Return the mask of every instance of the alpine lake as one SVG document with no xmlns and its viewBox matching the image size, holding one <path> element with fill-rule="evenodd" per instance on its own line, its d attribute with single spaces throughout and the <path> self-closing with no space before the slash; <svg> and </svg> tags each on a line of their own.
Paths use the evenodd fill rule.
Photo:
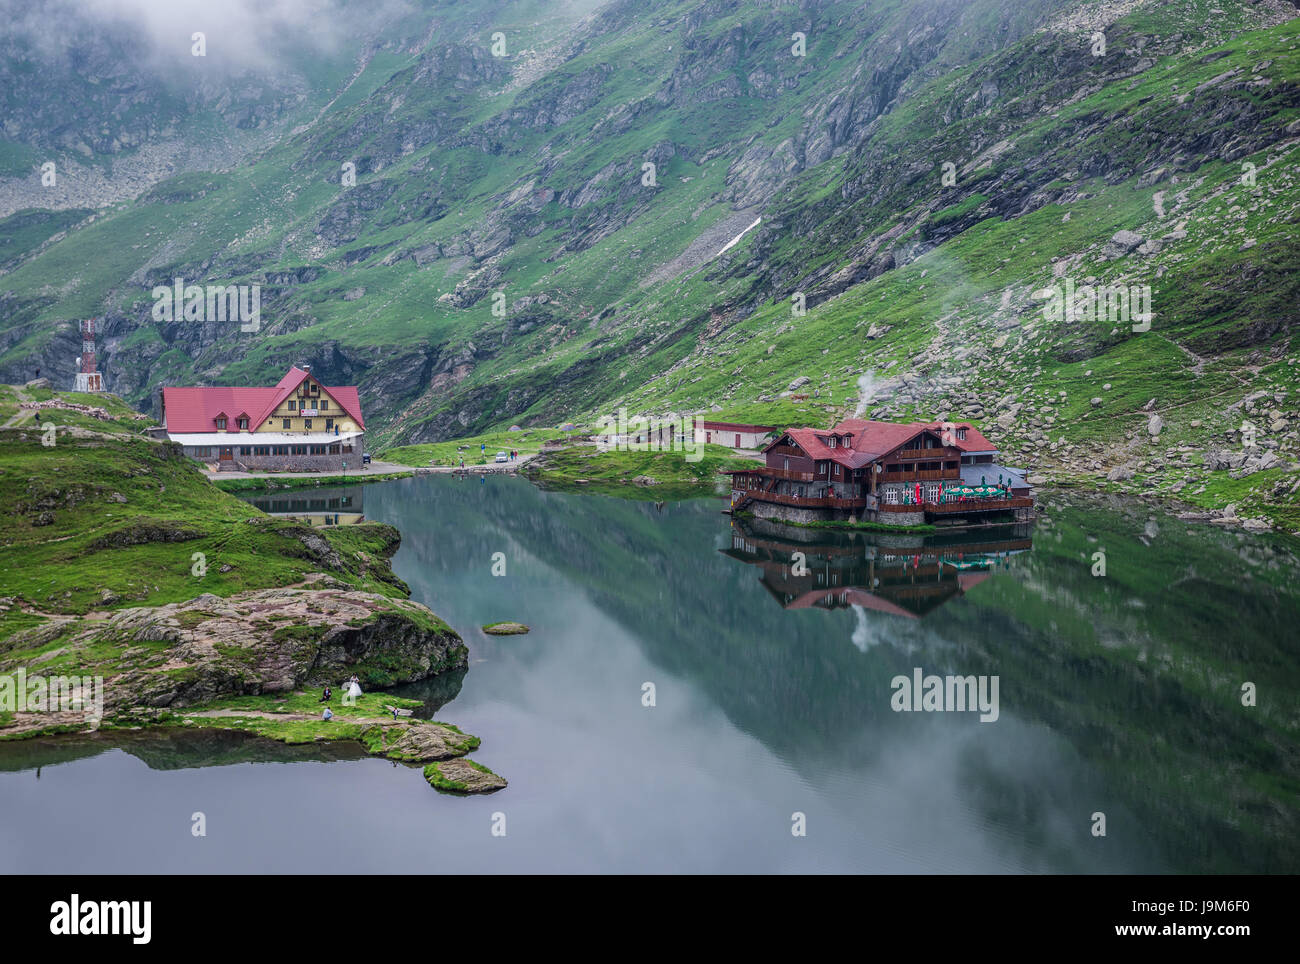
<svg viewBox="0 0 1300 964">
<path fill-rule="evenodd" d="M 1292 873 L 1300 868 L 1300 543 L 1181 520 L 1144 503 L 1056 490 L 1041 494 L 1036 524 L 924 535 L 795 528 L 729 518 L 719 497 L 657 502 L 541 489 L 516 476 L 425 476 L 365 485 L 248 496 L 254 505 L 329 525 L 376 519 L 402 530 L 394 571 L 470 645 L 470 668 L 395 691 L 423 702 L 416 715 L 448 720 L 483 738 L 479 756 L 510 783 L 499 793 L 469 797 L 435 792 L 414 768 L 370 756 L 349 742 L 292 746 L 234 732 L 120 732 L 0 743 L 0 865 L 7 873 L 665 872 Z M 528 635 L 489 637 L 479 627 L 509 619 L 532 627 Z M 206 837 L 191 835 L 193 813 L 205 814 Z"/>
</svg>

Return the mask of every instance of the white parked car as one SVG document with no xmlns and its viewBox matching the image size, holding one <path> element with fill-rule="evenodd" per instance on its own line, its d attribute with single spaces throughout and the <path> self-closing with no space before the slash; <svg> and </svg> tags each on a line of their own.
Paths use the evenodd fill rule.
<svg viewBox="0 0 1300 964">
<path fill-rule="evenodd" d="M 507 452 L 503 451 L 499 451 L 495 457 L 495 463 L 503 463 L 509 460 Z"/>
</svg>

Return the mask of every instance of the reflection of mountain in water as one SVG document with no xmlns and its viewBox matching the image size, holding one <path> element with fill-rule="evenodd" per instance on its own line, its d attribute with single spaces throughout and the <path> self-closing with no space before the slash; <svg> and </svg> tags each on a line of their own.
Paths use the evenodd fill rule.
<svg viewBox="0 0 1300 964">
<path fill-rule="evenodd" d="M 1030 826 L 1064 800 L 1071 807 L 1131 806 L 1137 819 L 1111 822 L 1109 843 L 1129 849 L 1152 846 L 1180 871 L 1292 871 L 1300 858 L 1300 760 L 1290 695 L 1300 688 L 1295 626 L 1300 624 L 1300 555 L 1293 540 L 1185 525 L 1133 501 L 1057 494 L 1045 501 L 1030 551 L 1008 557 L 976 590 L 930 610 L 925 619 L 901 619 L 864 609 L 779 611 L 753 571 L 716 551 L 733 543 L 720 503 L 708 500 L 654 505 L 596 496 L 541 492 L 521 479 L 500 478 L 474 486 L 426 476 L 387 484 L 369 493 L 371 515 L 404 532 L 396 567 L 418 598 L 461 629 L 483 621 L 474 601 L 506 595 L 484 576 L 493 552 L 506 552 L 511 569 L 563 592 L 583 594 L 626 627 L 655 665 L 696 685 L 737 726 L 815 781 L 824 760 L 868 765 L 914 734 L 918 719 L 890 711 L 890 678 L 917 665 L 936 673 L 1000 674 L 1004 728 L 1014 720 L 1048 727 L 1091 767 L 1093 784 L 1066 788 L 1049 774 L 1003 773 L 967 754 L 961 760 L 971 807 L 1009 825 Z M 917 537 L 874 536 L 881 551 L 915 554 Z M 1239 700 L 1243 679 L 1273 697 L 1246 711 Z M 823 530 L 802 530 L 789 541 L 815 546 L 827 537 Z M 1105 578 L 1091 575 L 1091 556 L 1101 548 L 1109 559 Z"/>
<path fill-rule="evenodd" d="M 760 583 L 784 609 L 856 607 L 916 619 L 984 581 L 1013 554 L 1031 549 L 1031 526 L 1026 524 L 990 527 L 937 534 L 897 537 L 865 532 L 844 532 L 824 529 L 800 530 L 765 520 L 738 521 L 731 533 L 731 547 L 719 550 L 728 556 L 761 569 Z"/>
</svg>

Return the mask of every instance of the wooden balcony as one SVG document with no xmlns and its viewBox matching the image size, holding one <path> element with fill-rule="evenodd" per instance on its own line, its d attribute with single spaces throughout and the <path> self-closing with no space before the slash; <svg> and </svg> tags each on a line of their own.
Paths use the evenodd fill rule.
<svg viewBox="0 0 1300 964">
<path fill-rule="evenodd" d="M 878 483 L 903 482 L 960 480 L 960 469 L 954 468 L 952 469 L 929 470 L 912 472 L 883 472 L 876 477 Z"/>
<path fill-rule="evenodd" d="M 1007 498 L 969 499 L 962 501 L 951 502 L 939 504 L 925 503 L 927 513 L 942 515 L 959 514 L 966 512 L 994 511 L 1033 507 L 1034 499 L 1027 497 L 1013 497 Z"/>
<path fill-rule="evenodd" d="M 942 461 L 946 457 L 955 457 L 948 454 L 944 448 L 940 447 L 926 449 L 901 449 L 897 451 L 896 456 L 901 459 L 917 459 L 938 460 Z"/>
<path fill-rule="evenodd" d="M 814 481 L 815 473 L 795 470 L 788 470 L 777 468 L 764 467 L 762 471 L 765 475 L 786 480 L 808 482 Z"/>
<path fill-rule="evenodd" d="M 866 507 L 867 501 L 866 497 L 852 498 L 843 498 L 835 496 L 809 497 L 762 491 L 755 489 L 744 491 L 744 495 L 736 501 L 737 506 L 745 499 L 797 507 L 818 508 L 861 509 Z"/>
</svg>

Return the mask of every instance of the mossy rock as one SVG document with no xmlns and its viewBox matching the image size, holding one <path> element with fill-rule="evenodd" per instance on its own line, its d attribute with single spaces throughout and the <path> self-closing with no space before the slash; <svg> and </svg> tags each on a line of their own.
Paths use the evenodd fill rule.
<svg viewBox="0 0 1300 964">
<path fill-rule="evenodd" d="M 499 622 L 482 626 L 483 632 L 492 635 L 510 635 L 525 634 L 530 632 L 530 628 L 523 624 L 516 622 Z"/>
<path fill-rule="evenodd" d="M 431 763 L 424 768 L 424 775 L 430 785 L 441 791 L 463 794 L 495 792 L 507 786 L 507 781 L 484 766 L 468 759 L 458 758 Z"/>
</svg>

